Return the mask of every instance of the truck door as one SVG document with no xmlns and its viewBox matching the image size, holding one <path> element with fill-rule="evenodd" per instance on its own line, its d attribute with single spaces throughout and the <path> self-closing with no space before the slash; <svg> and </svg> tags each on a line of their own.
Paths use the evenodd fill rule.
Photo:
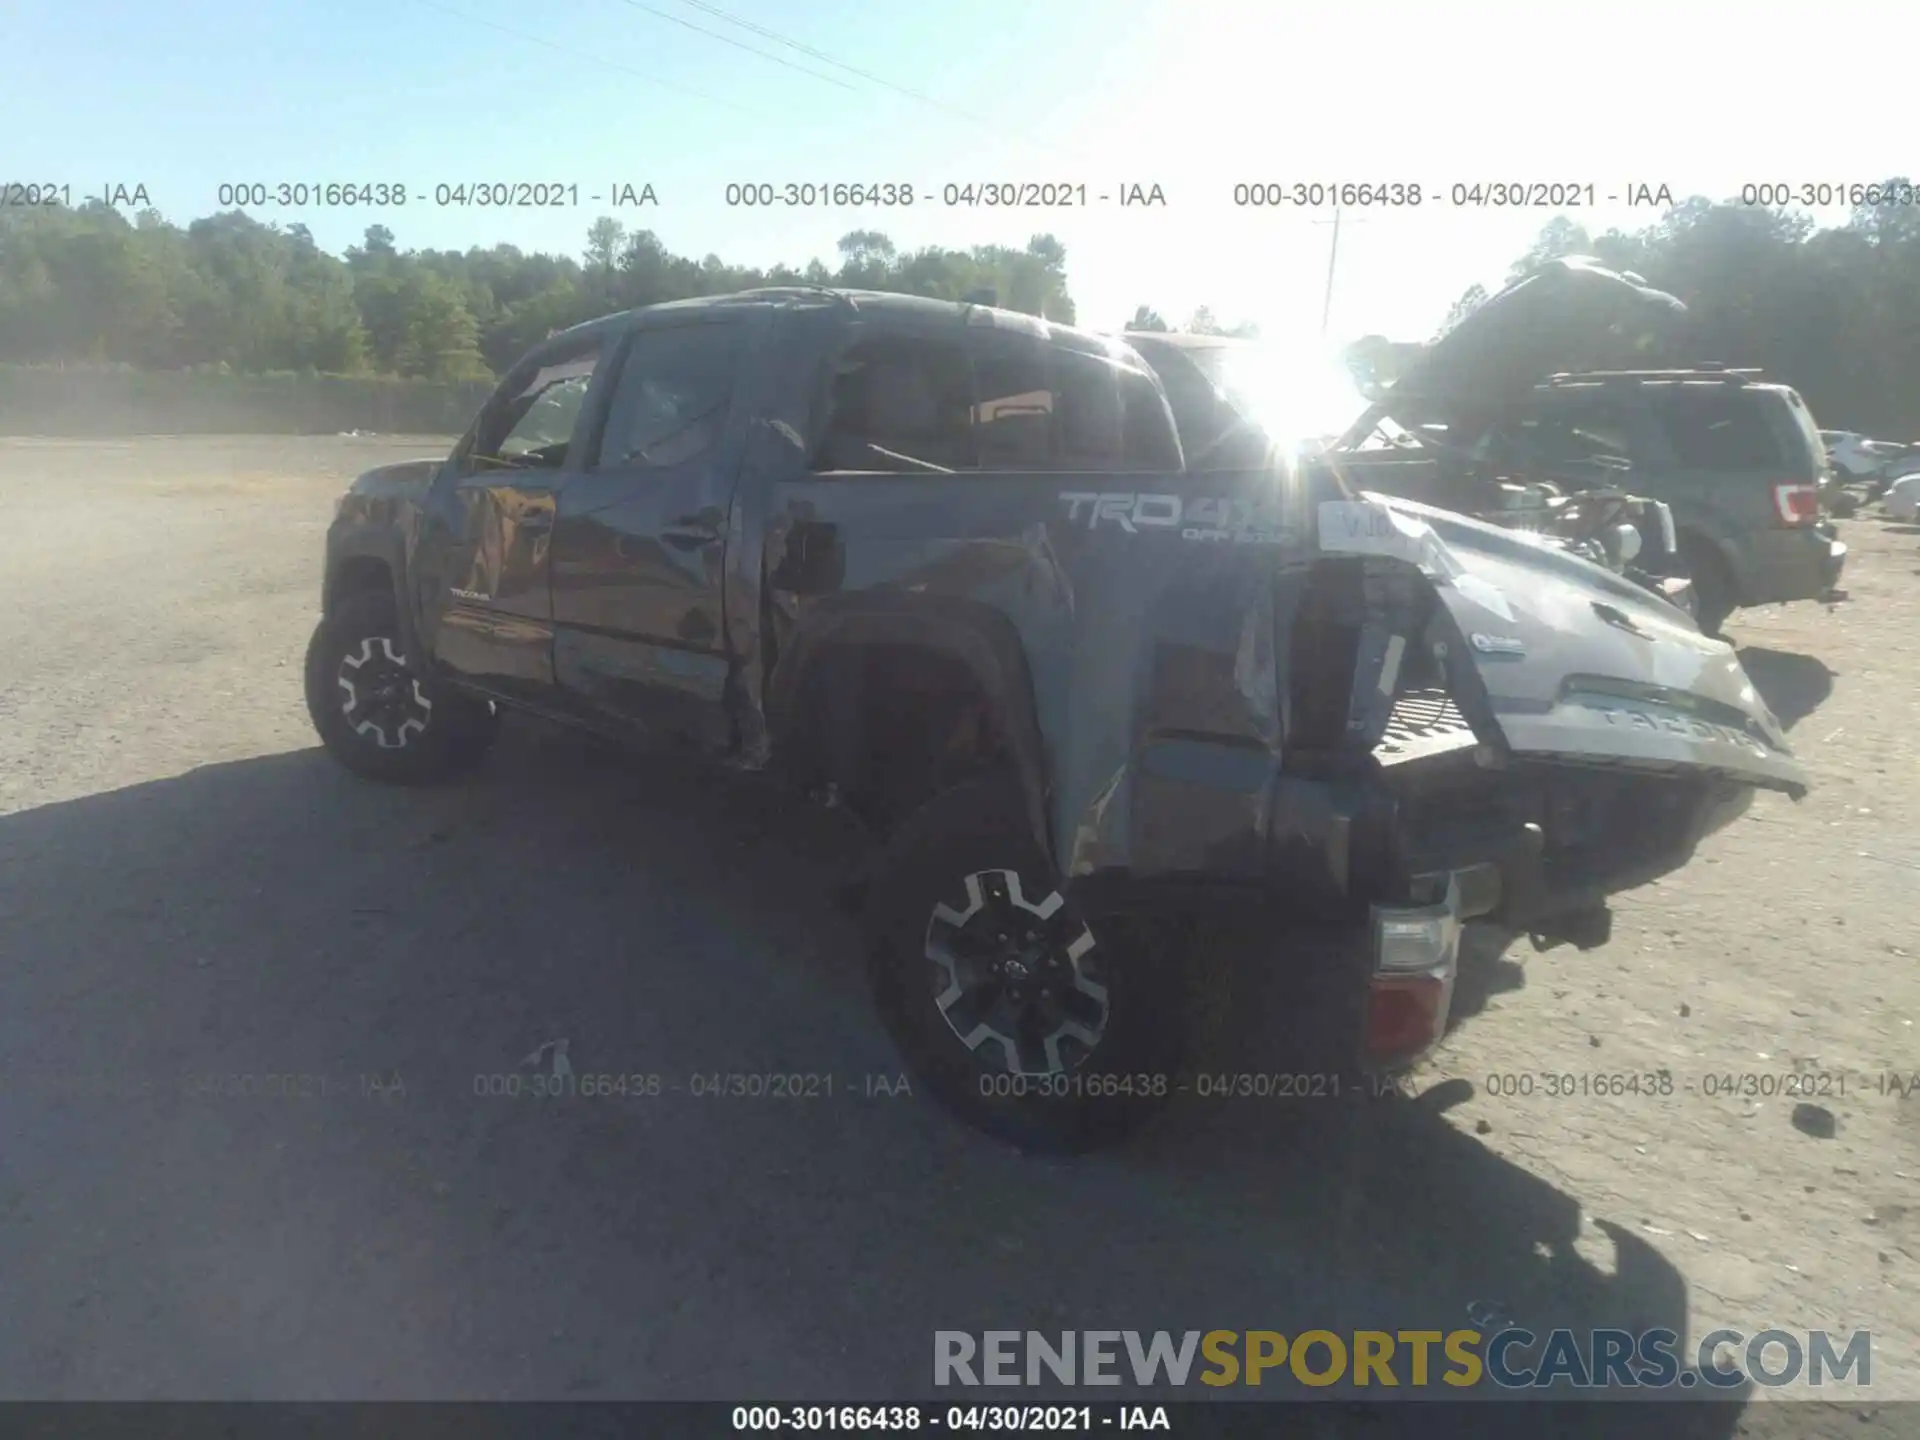
<svg viewBox="0 0 1920 1440">
<path fill-rule="evenodd" d="M 554 684 L 550 549 L 558 494 L 582 456 L 575 434 L 581 429 L 605 340 L 604 332 L 562 339 L 529 357 L 510 372 L 432 485 L 411 567 L 428 650 L 440 665 L 488 690 L 540 704 L 548 697 Z"/>
<path fill-rule="evenodd" d="M 725 539 L 746 428 L 740 378 L 752 329 L 767 317 L 712 312 L 662 315 L 634 330 L 608 362 L 612 369 L 603 418 L 587 461 L 559 490 L 552 555 L 555 676 L 568 706 L 653 739 L 718 751 L 731 744 L 726 688 L 730 665 L 723 609 Z"/>
</svg>

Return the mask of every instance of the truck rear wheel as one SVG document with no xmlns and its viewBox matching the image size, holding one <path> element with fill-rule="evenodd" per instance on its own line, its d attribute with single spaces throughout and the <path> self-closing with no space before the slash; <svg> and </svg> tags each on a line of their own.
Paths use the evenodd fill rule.
<svg viewBox="0 0 1920 1440">
<path fill-rule="evenodd" d="M 492 703 L 449 691 L 416 672 L 407 661 L 391 596 L 376 592 L 351 597 L 317 627 L 307 651 L 304 689 L 310 717 L 327 750 L 356 774 L 392 783 L 428 785 L 474 769 L 491 745 L 499 722 Z"/>
<path fill-rule="evenodd" d="M 1681 548 L 1695 597 L 1694 612 L 1696 622 L 1703 635 L 1721 637 L 1724 625 L 1738 606 L 1733 580 L 1724 560 L 1710 542 L 1693 537 L 1683 537 Z"/>
<path fill-rule="evenodd" d="M 1062 894 L 1052 864 L 1028 831 L 1018 786 L 987 778 L 940 793 L 905 822 L 871 872 L 865 911 L 870 978 L 878 1009 L 910 1068 L 932 1094 L 963 1120 L 1025 1149 L 1077 1152 L 1118 1142 L 1156 1113 L 1174 1093 L 1186 1035 L 1186 988 L 1179 928 L 1118 917 L 1083 918 Z"/>
</svg>

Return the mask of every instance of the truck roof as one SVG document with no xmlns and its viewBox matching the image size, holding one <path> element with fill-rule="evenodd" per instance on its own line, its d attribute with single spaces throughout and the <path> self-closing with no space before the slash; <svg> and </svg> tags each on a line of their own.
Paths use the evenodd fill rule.
<svg viewBox="0 0 1920 1440">
<path fill-rule="evenodd" d="M 958 318 L 973 312 L 1005 317 L 1012 326 L 1044 325 L 1050 333 L 1066 333 L 1103 341 L 1112 339 L 1081 328 L 999 307 L 892 292 L 820 286 L 800 285 L 763 287 L 734 292 L 689 297 L 609 314 L 568 328 L 566 334 L 585 334 L 599 328 L 620 328 L 645 315 L 728 308 L 838 306 L 884 314 Z"/>
<path fill-rule="evenodd" d="M 1162 344 L 1184 349 L 1207 349 L 1229 347 L 1258 347 L 1262 342 L 1256 338 L 1204 333 L 1173 331 L 1147 331 L 1123 330 L 1118 337 L 1130 345 L 1142 341 L 1151 344 Z"/>
</svg>

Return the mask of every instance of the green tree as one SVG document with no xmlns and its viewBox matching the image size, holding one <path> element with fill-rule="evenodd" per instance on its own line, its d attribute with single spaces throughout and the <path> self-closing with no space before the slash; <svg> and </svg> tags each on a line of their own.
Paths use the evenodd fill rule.
<svg viewBox="0 0 1920 1440">
<path fill-rule="evenodd" d="M 1455 301 L 1433 338 L 1437 339 L 1450 330 L 1489 298 L 1484 286 L 1477 282 L 1468 287 Z"/>
<path fill-rule="evenodd" d="M 450 250 L 403 249 L 391 229 L 373 224 L 343 256 L 324 252 L 304 226 L 272 227 L 236 211 L 175 224 L 151 209 L 132 216 L 100 206 L 0 210 L 0 363 L 102 362 L 161 368 L 219 364 L 237 371 L 296 369 L 451 377 L 498 373 L 550 332 L 617 309 L 765 285 L 843 285 L 953 299 L 990 288 L 1003 306 L 1066 323 L 1075 318 L 1065 248 L 1054 235 L 1033 235 L 1025 245 L 927 246 L 905 252 L 877 229 L 848 231 L 830 254 L 763 268 L 673 252 L 653 231 L 626 232 L 612 216 L 593 221 L 579 255 L 533 253 L 505 244 Z M 1920 433 L 1920 206 L 1862 203 L 1842 224 L 1818 229 L 1807 216 L 1691 195 L 1644 227 L 1592 235 L 1572 216 L 1554 216 L 1511 268 L 1517 278 L 1553 256 L 1589 252 L 1680 296 L 1690 307 L 1686 323 L 1658 339 L 1667 360 L 1757 365 L 1800 388 L 1824 423 L 1909 438 Z M 1420 347 L 1369 336 L 1352 354 L 1384 377 L 1397 372 Z M 1223 326 L 1214 307 L 1201 307 L 1185 328 L 1206 333 L 1254 334 L 1252 325 Z M 1450 325 L 1485 297 L 1475 286 L 1454 304 Z M 1133 329 L 1168 324 L 1145 305 L 1133 313 Z M 1615 358 L 1654 358 L 1638 337 Z M 1883 198 L 1898 200 L 1904 182 L 1896 177 Z M 1198 254 L 1169 264 L 1204 267 Z"/>
<path fill-rule="evenodd" d="M 1572 255 L 1591 254 L 1593 242 L 1585 228 L 1567 216 L 1560 215 L 1547 222 L 1533 244 L 1510 268 L 1507 279 L 1509 284 L 1525 277 L 1549 260 Z"/>
<path fill-rule="evenodd" d="M 586 254 L 587 264 L 596 271 L 612 272 L 625 235 L 624 226 L 612 218 L 602 216 L 589 227 Z"/>
<path fill-rule="evenodd" d="M 426 273 L 413 279 L 405 295 L 405 328 L 396 355 L 396 367 L 401 374 L 437 380 L 464 380 L 484 377 L 490 373 L 478 346 L 478 332 L 473 316 L 458 289 L 441 276 Z"/>
<path fill-rule="evenodd" d="M 838 242 L 837 248 L 841 261 L 839 283 L 851 288 L 884 289 L 899 259 L 893 242 L 882 233 L 870 230 L 856 230 L 843 235 Z"/>
</svg>

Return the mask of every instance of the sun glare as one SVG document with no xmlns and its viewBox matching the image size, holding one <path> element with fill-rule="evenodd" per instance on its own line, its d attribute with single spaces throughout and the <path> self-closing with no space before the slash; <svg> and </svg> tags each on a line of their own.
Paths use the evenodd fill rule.
<svg viewBox="0 0 1920 1440">
<path fill-rule="evenodd" d="M 1290 446 L 1304 441 L 1330 440 L 1344 431 L 1365 408 L 1366 400 L 1336 351 L 1330 347 L 1297 347 L 1258 341 L 1225 346 L 1215 360 L 1214 381 L 1227 391 L 1236 408 L 1255 422 L 1276 445 Z"/>
</svg>

